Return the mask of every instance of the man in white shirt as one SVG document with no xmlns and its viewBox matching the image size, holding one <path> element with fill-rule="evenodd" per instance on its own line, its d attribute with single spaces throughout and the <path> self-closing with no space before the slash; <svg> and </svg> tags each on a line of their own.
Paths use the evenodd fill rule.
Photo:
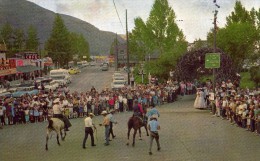
<svg viewBox="0 0 260 161">
<path fill-rule="evenodd" d="M 67 117 L 62 114 L 64 110 L 62 107 L 61 103 L 59 98 L 56 98 L 53 102 L 54 106 L 53 104 L 53 117 L 55 118 L 59 118 L 64 121 L 65 127 L 65 131 L 69 131 L 69 129 L 68 129 L 71 125 L 71 124 Z"/>
<path fill-rule="evenodd" d="M 95 115 L 93 113 L 89 113 L 89 116 L 85 118 L 84 123 L 85 121 L 85 136 L 83 140 L 83 149 L 87 148 L 85 147 L 86 141 L 88 137 L 89 134 L 91 137 L 91 146 L 96 146 L 94 143 L 93 128 L 96 129 L 95 125 L 93 124 L 92 119 Z"/>
</svg>

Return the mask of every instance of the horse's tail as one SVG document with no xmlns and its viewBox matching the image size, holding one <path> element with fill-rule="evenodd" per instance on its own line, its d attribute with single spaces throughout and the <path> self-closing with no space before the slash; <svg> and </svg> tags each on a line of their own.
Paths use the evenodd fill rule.
<svg viewBox="0 0 260 161">
<path fill-rule="evenodd" d="M 53 120 L 50 119 L 49 122 L 48 129 L 53 129 Z"/>
</svg>

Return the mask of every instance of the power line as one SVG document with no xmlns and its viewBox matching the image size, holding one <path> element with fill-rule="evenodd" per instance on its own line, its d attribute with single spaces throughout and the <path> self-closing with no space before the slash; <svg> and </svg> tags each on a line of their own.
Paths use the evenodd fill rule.
<svg viewBox="0 0 260 161">
<path fill-rule="evenodd" d="M 124 28 L 118 13 L 115 2 L 114 1 L 114 0 L 113 1 L 114 7 L 116 11 L 118 18 L 122 27 L 123 32 L 124 30 Z"/>
</svg>

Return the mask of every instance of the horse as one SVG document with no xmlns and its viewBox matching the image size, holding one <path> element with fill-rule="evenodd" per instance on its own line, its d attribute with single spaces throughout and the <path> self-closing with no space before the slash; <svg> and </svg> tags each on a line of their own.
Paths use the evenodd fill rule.
<svg viewBox="0 0 260 161">
<path fill-rule="evenodd" d="M 135 146 L 135 137 L 138 129 L 139 131 L 139 140 L 142 140 L 141 135 L 141 127 L 144 126 L 146 130 L 147 136 L 149 136 L 147 128 L 147 122 L 143 123 L 141 119 L 138 117 L 133 117 L 135 116 L 131 117 L 130 117 L 128 121 L 128 134 L 127 132 L 128 137 L 128 141 L 126 145 L 129 145 L 129 140 L 130 132 L 132 128 L 134 129 L 133 140 L 132 146 Z"/>
<path fill-rule="evenodd" d="M 57 135 L 57 144 L 60 145 L 59 138 L 59 134 L 62 139 L 64 142 L 66 135 L 66 131 L 64 129 L 65 125 L 63 121 L 58 118 L 52 118 L 47 121 L 49 121 L 49 125 L 47 127 L 46 143 L 45 149 L 48 150 L 48 144 L 49 136 L 52 131 L 55 131 Z M 62 129 L 64 132 L 64 137 L 63 134 Z"/>
</svg>

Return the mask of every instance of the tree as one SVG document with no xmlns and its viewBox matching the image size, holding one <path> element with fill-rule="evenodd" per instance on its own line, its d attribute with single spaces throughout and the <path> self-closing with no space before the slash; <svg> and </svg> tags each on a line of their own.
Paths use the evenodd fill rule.
<svg viewBox="0 0 260 161">
<path fill-rule="evenodd" d="M 251 78 L 255 83 L 257 88 L 258 86 L 259 88 L 260 82 L 260 66 L 255 66 L 250 69 L 250 74 Z"/>
<path fill-rule="evenodd" d="M 259 31 L 257 31 L 256 24 L 256 13 L 253 8 L 251 11 L 247 11 L 242 5 L 240 1 L 237 1 L 234 8 L 234 11 L 226 18 L 227 22 L 226 26 L 223 28 L 218 29 L 216 36 L 217 47 L 222 49 L 226 53 L 230 55 L 234 64 L 236 65 L 238 69 L 242 69 L 243 62 L 246 58 L 250 58 L 253 53 L 255 52 L 256 46 L 256 42 L 259 41 Z M 214 37 L 213 35 L 213 31 L 212 31 L 208 33 L 207 41 L 213 46 L 213 41 Z"/>
<path fill-rule="evenodd" d="M 71 49 L 70 51 L 73 56 L 76 56 L 80 58 L 81 59 L 82 59 L 84 55 L 85 56 L 86 56 L 88 60 L 90 56 L 89 45 L 89 44 L 82 34 L 78 35 L 77 33 L 70 33 L 70 35 Z"/>
<path fill-rule="evenodd" d="M 11 25 L 7 23 L 7 24 L 4 25 L 1 30 L 1 37 L 3 42 L 4 40 L 4 42 L 6 45 L 8 50 L 10 50 L 12 47 L 13 31 L 13 29 Z"/>
<path fill-rule="evenodd" d="M 37 32 L 36 28 L 35 28 L 31 25 L 28 29 L 27 34 L 26 45 L 26 49 L 32 51 L 37 51 L 39 46 L 39 41 L 37 36 Z"/>
<path fill-rule="evenodd" d="M 167 0 L 155 0 L 155 1 L 150 12 L 150 14 L 146 22 L 145 22 L 139 17 L 135 19 L 135 27 L 130 35 L 130 51 L 131 55 L 135 53 L 138 57 L 138 58 L 142 60 L 150 54 L 157 55 L 158 59 L 146 65 L 146 68 L 150 68 L 150 72 L 158 76 L 166 78 L 170 69 L 176 65 L 177 58 L 181 55 L 186 52 L 187 48 L 187 42 L 183 33 L 178 27 L 175 21 L 176 17 L 174 11 L 169 5 Z"/>
<path fill-rule="evenodd" d="M 16 52 L 22 51 L 24 49 L 25 41 L 25 36 L 23 30 L 19 29 L 15 29 L 13 33 L 13 39 L 14 37 L 13 44 L 13 48 L 12 50 Z"/>
<path fill-rule="evenodd" d="M 116 56 L 114 55 L 116 55 L 115 51 L 116 53 L 116 45 L 119 45 L 119 41 L 117 39 L 116 37 L 111 45 L 110 50 L 110 55 Z"/>
<path fill-rule="evenodd" d="M 71 43 L 69 37 L 69 32 L 66 27 L 60 15 L 58 13 L 55 18 L 51 34 L 50 38 L 47 41 L 45 46 L 47 51 L 48 51 L 49 56 L 52 57 L 54 62 L 58 62 L 60 66 L 64 66 L 67 65 L 70 60 L 72 60 L 72 54 L 70 53 L 71 47 Z"/>
</svg>

